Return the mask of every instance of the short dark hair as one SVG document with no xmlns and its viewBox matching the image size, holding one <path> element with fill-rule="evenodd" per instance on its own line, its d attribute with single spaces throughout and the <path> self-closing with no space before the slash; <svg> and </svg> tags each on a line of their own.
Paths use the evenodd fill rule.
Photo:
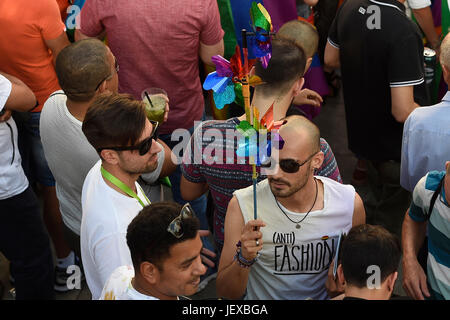
<svg viewBox="0 0 450 320">
<path fill-rule="evenodd" d="M 96 150 L 103 147 L 121 146 L 134 145 L 139 139 L 145 127 L 146 116 L 145 107 L 142 101 L 135 100 L 132 96 L 127 94 L 107 93 L 103 93 L 96 98 L 88 109 L 82 125 L 82 130 L 89 142 Z"/>
<path fill-rule="evenodd" d="M 182 207 L 180 204 L 172 202 L 160 202 L 144 207 L 128 226 L 126 239 L 130 251 L 135 272 L 139 272 L 141 263 L 147 261 L 155 265 L 158 269 L 162 270 L 163 262 L 170 256 L 170 248 L 177 244 L 196 237 L 200 226 L 199 220 L 195 217 L 183 219 L 182 225 L 184 233 L 182 237 L 177 238 L 166 230 L 174 218 L 179 215 Z"/>
<path fill-rule="evenodd" d="M 107 48 L 104 43 L 97 39 L 83 39 L 72 44 L 66 47 L 58 54 L 55 65 L 55 69 L 59 83 L 69 100 L 80 102 L 85 102 L 90 100 L 94 97 L 97 86 L 111 75 L 111 67 L 107 57 Z"/>
<path fill-rule="evenodd" d="M 362 224 L 352 228 L 342 242 L 342 247 L 340 253 L 342 267 L 345 279 L 348 284 L 361 288 L 367 286 L 367 280 L 370 275 L 367 272 L 369 266 L 374 265 L 380 267 L 381 277 L 381 282 L 385 281 L 388 276 L 397 271 L 399 265 L 401 254 L 401 246 L 398 238 L 381 226 L 377 225 Z"/>
<path fill-rule="evenodd" d="M 293 41 L 285 39 L 272 39 L 272 55 L 267 67 L 268 68 L 263 67 L 260 60 L 257 61 L 255 67 L 255 74 L 261 78 L 264 83 L 256 87 L 262 89 L 261 91 L 264 96 L 272 95 L 275 93 L 280 94 L 284 94 L 294 82 L 302 77 L 305 71 L 306 59 L 305 53 L 302 47 L 298 45 Z"/>
</svg>

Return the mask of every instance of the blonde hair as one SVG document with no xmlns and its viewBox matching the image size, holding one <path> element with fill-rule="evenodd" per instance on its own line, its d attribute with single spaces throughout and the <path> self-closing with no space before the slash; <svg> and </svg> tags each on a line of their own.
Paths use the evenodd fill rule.
<svg viewBox="0 0 450 320">
<path fill-rule="evenodd" d="M 293 41 L 304 49 L 307 58 L 311 58 L 316 52 L 318 47 L 319 37 L 318 33 L 314 26 L 306 21 L 297 20 L 293 20 L 284 24 L 279 30 L 276 35 L 277 38 L 281 38 L 288 39 Z"/>
</svg>

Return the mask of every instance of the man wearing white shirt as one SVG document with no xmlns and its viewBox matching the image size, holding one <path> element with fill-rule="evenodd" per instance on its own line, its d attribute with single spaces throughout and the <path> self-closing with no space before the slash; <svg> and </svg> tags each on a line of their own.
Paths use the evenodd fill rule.
<svg viewBox="0 0 450 320">
<path fill-rule="evenodd" d="M 82 123 L 88 108 L 98 95 L 105 92 L 118 92 L 118 75 L 119 67 L 114 56 L 106 45 L 98 39 L 85 39 L 72 44 L 61 51 L 56 60 L 56 71 L 59 82 L 64 91 L 59 90 L 50 95 L 42 111 L 40 125 L 42 143 L 47 161 L 56 182 L 56 190 L 63 222 L 64 235 L 69 246 L 75 253 L 77 257 L 72 258 L 71 264 L 79 264 L 78 259 L 80 255 L 80 232 L 82 212 L 81 205 L 81 195 L 83 183 L 88 172 L 99 159 L 99 155 L 86 138 L 82 132 Z M 158 153 L 162 168 L 159 176 L 166 176 L 174 170 L 175 166 L 171 161 L 170 150 L 166 145 L 164 152 Z M 60 291 L 68 291 L 66 283 L 68 275 L 64 266 L 57 266 L 56 273 L 55 287 Z M 142 177 L 147 182 L 152 183 L 159 177 L 152 173 L 150 182 L 146 174 Z"/>
<path fill-rule="evenodd" d="M 130 224 L 127 230 L 127 243 L 131 253 L 134 269 L 130 266 L 121 266 L 113 272 L 104 286 L 100 300 L 177 300 L 181 296 L 196 294 L 200 281 L 200 276 L 206 273 L 206 268 L 202 263 L 200 254 L 202 247 L 200 237 L 199 222 L 189 204 L 182 206 L 176 203 L 163 202 L 150 205 L 142 210 Z"/>
<path fill-rule="evenodd" d="M 130 253 L 125 238 L 128 225 L 141 209 L 150 203 L 139 185 L 136 181 L 142 173 L 151 173 L 158 177 L 161 170 L 162 164 L 158 159 L 162 152 L 162 148 L 156 142 L 158 124 L 147 119 L 144 104 L 124 94 L 101 94 L 92 104 L 85 115 L 82 130 L 90 144 L 96 149 L 101 158 L 88 173 L 84 182 L 82 193 L 81 252 L 84 270 L 87 282 L 92 294 L 92 299 L 98 299 L 104 284 L 112 272 L 119 266 L 132 264 Z"/>
<path fill-rule="evenodd" d="M 43 221 L 37 199 L 25 175 L 21 165 L 21 156 L 18 149 L 17 138 L 17 127 L 14 120 L 10 117 L 11 113 L 6 111 L 18 111 L 25 112 L 33 108 L 36 102 L 36 98 L 32 91 L 20 80 L 7 74 L 0 73 L 0 221 L 0 250 L 10 262 L 10 270 L 15 279 L 16 300 L 29 299 L 54 299 L 53 284 L 53 259 L 49 239 Z"/>
<path fill-rule="evenodd" d="M 440 171 L 444 170 L 443 165 L 448 158 L 450 151 L 450 146 L 448 142 L 450 138 L 450 92 L 447 92 L 440 103 L 433 106 L 416 109 L 410 114 L 405 123 L 403 132 L 401 162 L 401 171 L 400 182 L 402 187 L 412 192 L 417 183 L 427 172 L 435 170 Z M 450 36 L 447 35 L 441 45 L 440 62 L 442 67 L 444 80 L 449 86 L 450 82 Z"/>
</svg>

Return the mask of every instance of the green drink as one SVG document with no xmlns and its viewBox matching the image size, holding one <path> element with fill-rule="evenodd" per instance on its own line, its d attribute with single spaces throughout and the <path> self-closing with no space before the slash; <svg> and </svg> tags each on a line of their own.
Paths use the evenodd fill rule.
<svg viewBox="0 0 450 320">
<path fill-rule="evenodd" d="M 156 121 L 162 124 L 164 120 L 165 109 L 167 101 L 167 95 L 164 90 L 157 88 L 151 88 L 144 91 L 143 95 L 142 93 L 143 102 L 145 106 L 147 117 L 150 120 Z"/>
</svg>

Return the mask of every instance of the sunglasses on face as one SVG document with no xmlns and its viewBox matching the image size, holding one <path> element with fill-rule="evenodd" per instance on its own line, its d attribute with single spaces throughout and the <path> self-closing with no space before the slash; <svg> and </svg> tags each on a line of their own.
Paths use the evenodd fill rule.
<svg viewBox="0 0 450 320">
<path fill-rule="evenodd" d="M 101 81 L 96 87 L 94 91 L 97 91 L 98 89 L 104 81 L 111 79 L 113 76 L 113 74 L 111 74 L 109 75 L 103 79 Z M 119 65 L 116 58 L 114 57 L 115 65 L 115 69 L 117 74 L 119 71 Z"/>
<path fill-rule="evenodd" d="M 167 228 L 167 231 L 171 233 L 174 237 L 179 238 L 180 238 L 184 235 L 183 224 L 182 226 L 183 220 L 184 219 L 191 218 L 195 216 L 194 211 L 189 203 L 186 203 L 182 208 L 179 215 L 175 218 L 172 221 Z"/>
<path fill-rule="evenodd" d="M 279 166 L 284 172 L 289 173 L 294 173 L 298 172 L 301 166 L 302 166 L 312 159 L 312 157 L 318 152 L 315 152 L 306 159 L 305 161 L 301 162 L 298 161 L 293 159 L 283 159 L 278 161 Z M 268 162 L 262 164 L 262 167 L 271 167 L 272 163 L 272 161 L 276 161 L 271 157 L 270 157 Z"/>
<path fill-rule="evenodd" d="M 139 155 L 142 156 L 148 153 L 151 148 L 153 141 L 158 139 L 159 123 L 155 121 L 150 121 L 151 125 L 152 123 L 153 129 L 151 135 L 147 138 L 143 140 L 138 144 L 134 146 L 112 147 L 105 147 L 99 148 L 98 147 L 97 152 L 101 153 L 100 152 L 105 149 L 109 149 L 117 151 L 135 150 L 139 150 Z"/>
</svg>

